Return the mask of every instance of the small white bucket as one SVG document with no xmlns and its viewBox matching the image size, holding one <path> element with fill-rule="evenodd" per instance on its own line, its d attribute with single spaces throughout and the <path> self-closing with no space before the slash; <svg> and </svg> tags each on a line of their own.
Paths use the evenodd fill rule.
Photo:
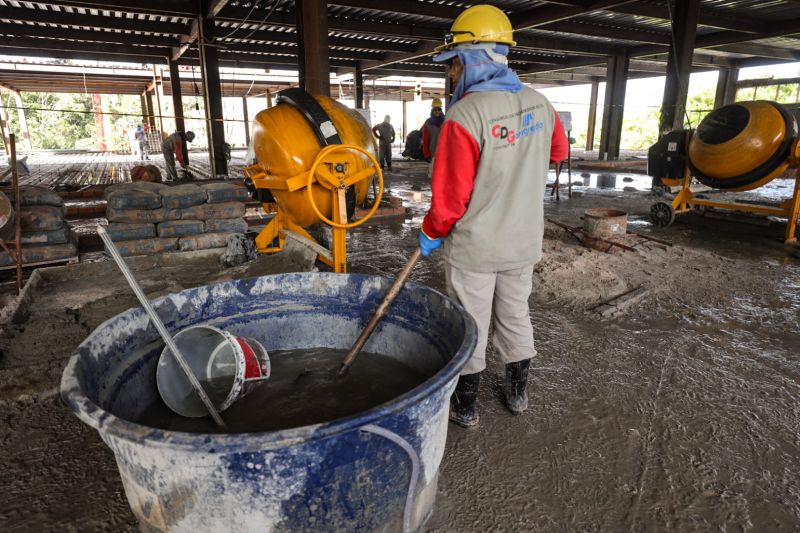
<svg viewBox="0 0 800 533">
<path fill-rule="evenodd" d="M 219 412 L 223 411 L 270 377 L 270 362 L 266 349 L 255 339 L 236 336 L 213 326 L 199 325 L 189 327 L 174 335 L 174 340 L 190 368 Z M 160 356 L 156 377 L 159 394 L 169 408 L 180 416 L 198 418 L 209 414 L 169 349 L 165 347 Z"/>
</svg>

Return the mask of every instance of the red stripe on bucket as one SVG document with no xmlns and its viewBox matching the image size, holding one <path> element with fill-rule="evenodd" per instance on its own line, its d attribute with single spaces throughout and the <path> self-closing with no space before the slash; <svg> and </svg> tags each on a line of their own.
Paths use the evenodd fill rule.
<svg viewBox="0 0 800 533">
<path fill-rule="evenodd" d="M 260 363 L 254 351 L 244 339 L 236 337 L 236 339 L 242 349 L 245 361 L 245 379 L 258 378 L 262 377 Z"/>
</svg>

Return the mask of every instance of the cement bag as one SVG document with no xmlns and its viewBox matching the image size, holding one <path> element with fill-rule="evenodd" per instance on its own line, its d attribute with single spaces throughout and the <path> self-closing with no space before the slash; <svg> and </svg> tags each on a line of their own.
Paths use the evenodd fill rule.
<svg viewBox="0 0 800 533">
<path fill-rule="evenodd" d="M 152 238 L 150 239 L 144 239 L 124 241 L 116 243 L 117 248 L 122 256 L 149 255 L 177 251 L 178 238 Z"/>
<path fill-rule="evenodd" d="M 245 204 L 240 202 L 223 202 L 221 203 L 207 204 L 203 206 L 203 220 L 224 219 L 240 218 L 244 216 L 246 209 Z"/>
<path fill-rule="evenodd" d="M 131 184 L 130 186 L 122 187 L 114 190 L 106 196 L 108 206 L 118 209 L 154 209 L 162 206 L 162 199 L 159 192 L 144 189 L 137 186 L 139 184 Z"/>
<path fill-rule="evenodd" d="M 60 207 L 64 205 L 63 199 L 55 192 L 45 187 L 33 186 L 24 186 L 20 188 L 20 203 L 21 207 L 34 206 L 40 206 L 44 205 Z"/>
<path fill-rule="evenodd" d="M 205 227 L 203 221 L 197 220 L 178 220 L 174 221 L 164 222 L 158 224 L 157 229 L 157 233 L 159 237 L 179 237 L 199 234 L 205 232 Z"/>
<path fill-rule="evenodd" d="M 46 262 L 72 258 L 77 256 L 77 247 L 75 243 L 71 241 L 63 244 L 33 245 L 22 247 L 22 252 L 23 264 L 29 264 Z M 0 266 L 9 266 L 14 264 L 13 259 L 4 251 L 0 251 Z"/>
<path fill-rule="evenodd" d="M 205 231 L 211 233 L 246 233 L 248 228 L 247 222 L 242 218 L 235 218 L 233 219 L 210 219 L 205 221 Z"/>
<path fill-rule="evenodd" d="M 206 191 L 208 203 L 216 203 L 232 201 L 236 201 L 245 202 L 250 198 L 246 188 L 232 183 L 207 183 L 199 186 Z"/>
<path fill-rule="evenodd" d="M 180 218 L 182 212 L 178 209 L 168 209 L 163 207 L 155 209 L 121 209 L 115 208 L 109 205 L 106 211 L 106 217 L 110 222 L 133 223 L 149 223 L 154 224 L 170 220 L 176 220 Z"/>
<path fill-rule="evenodd" d="M 228 233 L 205 233 L 197 235 L 184 237 L 179 238 L 178 247 L 180 251 L 187 251 L 202 250 L 214 248 L 224 248 L 226 245 Z"/>
<path fill-rule="evenodd" d="M 143 181 L 139 181 L 137 182 L 125 182 L 107 186 L 104 190 L 104 198 L 107 199 L 110 194 L 120 190 L 133 189 L 155 192 L 160 194 L 162 189 L 163 189 L 167 186 L 158 183 L 154 183 Z"/>
<path fill-rule="evenodd" d="M 21 241 L 23 245 L 42 244 L 63 244 L 69 242 L 69 229 L 65 226 L 60 229 L 51 231 L 29 232 L 23 232 L 21 236 Z"/>
<path fill-rule="evenodd" d="M 107 230 L 110 237 L 115 241 L 132 240 L 152 238 L 156 236 L 156 225 L 152 223 L 125 223 L 113 222 L 108 225 Z"/>
<path fill-rule="evenodd" d="M 206 203 L 206 191 L 194 184 L 184 184 L 171 187 L 165 187 L 161 193 L 162 199 L 162 203 L 165 207 L 172 208 L 182 208 L 200 205 Z"/>
<path fill-rule="evenodd" d="M 63 219 L 64 217 L 64 208 L 55 206 L 42 205 L 23 208 L 22 207 L 20 217 L 22 232 L 51 231 L 61 229 L 64 225 Z"/>
</svg>

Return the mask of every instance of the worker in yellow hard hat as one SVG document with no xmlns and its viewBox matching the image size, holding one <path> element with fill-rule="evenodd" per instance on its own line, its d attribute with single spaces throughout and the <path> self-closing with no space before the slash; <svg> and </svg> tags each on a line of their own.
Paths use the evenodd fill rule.
<svg viewBox="0 0 800 533">
<path fill-rule="evenodd" d="M 506 406 L 514 414 L 525 412 L 528 402 L 526 390 L 530 361 L 535 355 L 529 300 L 532 289 L 533 266 L 542 257 L 544 191 L 550 162 L 566 159 L 568 143 L 554 106 L 540 93 L 523 85 L 507 63 L 509 48 L 515 45 L 511 24 L 505 14 L 494 6 L 476 5 L 459 14 L 433 61 L 446 63 L 454 91 L 440 132 L 432 173 L 432 204 L 422 223 L 418 242 L 424 257 L 443 245 L 447 290 L 474 318 L 478 327 L 478 341 L 474 354 L 462 370 L 451 401 L 450 421 L 469 428 L 479 423 L 475 406 L 481 373 L 485 369 L 489 326 L 494 325 L 493 349 L 505 365 L 504 392 Z"/>
<path fill-rule="evenodd" d="M 440 98 L 434 98 L 432 102 L 430 116 L 425 122 L 422 127 L 422 145 L 424 158 L 430 162 L 434 158 L 438 141 L 440 130 L 445 118 L 442 106 L 442 102 Z"/>
</svg>

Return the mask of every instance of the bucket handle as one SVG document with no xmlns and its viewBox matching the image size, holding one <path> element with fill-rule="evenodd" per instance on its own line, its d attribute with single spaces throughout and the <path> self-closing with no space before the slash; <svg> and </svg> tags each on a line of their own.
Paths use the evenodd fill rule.
<svg viewBox="0 0 800 533">
<path fill-rule="evenodd" d="M 393 442 L 402 448 L 406 452 L 410 459 L 412 464 L 412 470 L 406 500 L 403 517 L 403 533 L 411 533 L 411 514 L 413 505 L 413 501 L 419 474 L 419 466 L 420 462 L 418 454 L 408 441 L 404 439 L 399 435 L 389 430 L 373 424 L 369 424 L 360 428 L 360 430 L 381 436 Z"/>
</svg>

